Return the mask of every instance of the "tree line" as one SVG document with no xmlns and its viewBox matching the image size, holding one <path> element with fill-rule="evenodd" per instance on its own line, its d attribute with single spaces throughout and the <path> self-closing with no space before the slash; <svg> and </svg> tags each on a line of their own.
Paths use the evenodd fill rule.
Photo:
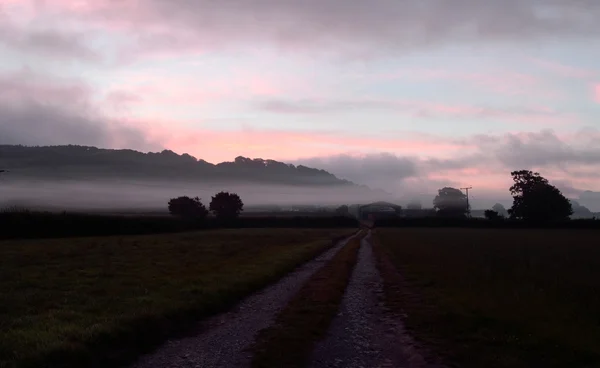
<svg viewBox="0 0 600 368">
<path fill-rule="evenodd" d="M 542 221 L 547 222 L 568 220 L 573 213 L 572 203 L 563 195 L 559 189 L 549 183 L 549 181 L 538 173 L 527 170 L 511 171 L 512 178 L 514 183 L 509 189 L 513 199 L 513 206 L 506 211 L 502 205 L 497 204 L 491 209 L 485 211 L 485 217 L 491 220 L 497 220 L 507 217 L 513 220 L 534 221 L 538 222 Z M 446 187 L 439 190 L 433 202 L 437 215 L 444 217 L 465 217 L 470 211 L 467 197 L 460 189 Z"/>
</svg>

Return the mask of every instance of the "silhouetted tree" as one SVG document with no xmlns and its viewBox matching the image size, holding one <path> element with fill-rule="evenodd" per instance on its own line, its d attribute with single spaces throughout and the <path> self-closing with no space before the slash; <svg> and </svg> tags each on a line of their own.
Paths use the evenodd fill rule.
<svg viewBox="0 0 600 368">
<path fill-rule="evenodd" d="M 503 218 L 497 211 L 491 210 L 485 210 L 484 213 L 485 218 L 489 220 L 498 220 L 502 218 Z"/>
<path fill-rule="evenodd" d="M 336 214 L 341 215 L 348 215 L 349 213 L 349 207 L 346 205 L 342 205 L 335 210 Z"/>
<path fill-rule="evenodd" d="M 209 206 L 210 211 L 214 213 L 217 218 L 224 220 L 237 218 L 242 210 L 243 212 L 243 203 L 240 197 L 236 194 L 222 191 L 213 196 Z"/>
<path fill-rule="evenodd" d="M 549 184 L 548 180 L 544 178 L 538 173 L 534 173 L 528 170 L 512 171 L 511 174 L 515 185 L 510 187 L 510 191 L 513 197 L 513 205 L 509 212 L 511 218 L 532 221 L 544 221 L 567 220 L 573 213 L 571 204 L 567 198 L 555 187 Z"/>
<path fill-rule="evenodd" d="M 501 204 L 500 203 L 496 203 L 493 207 L 492 205 L 492 210 L 498 213 L 499 216 L 504 217 L 508 217 L 508 212 L 505 207 Z"/>
<path fill-rule="evenodd" d="M 198 197 L 192 198 L 185 196 L 181 196 L 183 197 L 174 198 L 169 201 L 168 206 L 169 211 L 171 215 L 177 216 L 190 219 L 204 219 L 208 215 L 208 211 L 204 205 L 203 205 Z"/>
<path fill-rule="evenodd" d="M 464 217 L 468 211 L 467 197 L 463 192 L 458 189 L 449 187 L 446 187 L 439 190 L 438 193 L 433 202 L 434 208 L 436 209 L 439 216 L 450 217 Z"/>
</svg>

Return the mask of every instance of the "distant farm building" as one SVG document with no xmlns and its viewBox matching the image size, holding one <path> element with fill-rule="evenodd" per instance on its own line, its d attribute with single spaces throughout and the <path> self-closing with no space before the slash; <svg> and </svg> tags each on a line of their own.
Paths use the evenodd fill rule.
<svg viewBox="0 0 600 368">
<path fill-rule="evenodd" d="M 385 202 L 380 201 L 364 205 L 358 207 L 357 216 L 360 220 L 375 220 L 379 219 L 388 218 L 398 217 L 402 216 L 402 207 L 393 203 Z"/>
</svg>

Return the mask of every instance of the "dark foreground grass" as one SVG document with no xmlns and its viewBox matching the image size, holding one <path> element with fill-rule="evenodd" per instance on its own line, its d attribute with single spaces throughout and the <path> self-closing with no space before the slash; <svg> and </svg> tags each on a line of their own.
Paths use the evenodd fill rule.
<svg viewBox="0 0 600 368">
<path fill-rule="evenodd" d="M 338 310 L 357 258 L 360 245 L 361 233 L 348 242 L 337 254 L 312 276 L 298 293 L 279 314 L 274 325 L 260 332 L 253 350 L 252 368 L 267 368 L 284 367 L 289 368 L 304 367 L 309 356 L 318 340 L 324 337 L 330 324 Z"/>
<path fill-rule="evenodd" d="M 381 267 L 385 281 L 387 301 L 394 308 L 407 314 L 406 325 L 417 339 L 436 351 L 450 364 L 461 367 L 600 367 L 600 233 L 596 231 L 576 230 L 505 230 L 455 229 L 378 229 L 376 251 L 380 261 L 391 261 L 404 278 L 400 278 L 388 269 Z"/>
<path fill-rule="evenodd" d="M 159 234 L 227 228 L 318 228 L 322 229 L 343 228 L 358 228 L 358 220 L 345 216 L 314 217 L 306 216 L 282 217 L 243 217 L 223 222 L 211 216 L 203 220 L 185 219 L 169 216 L 161 216 L 142 214 L 125 215 L 70 213 L 31 212 L 26 210 L 0 210 L 0 239 L 33 239 L 102 236 Z"/>
<path fill-rule="evenodd" d="M 124 364 L 161 343 L 167 337 L 190 329 L 194 321 L 227 308 L 244 296 L 276 280 L 300 264 L 312 258 L 332 245 L 332 238 L 350 234 L 351 230 L 267 229 L 247 229 L 243 230 L 224 230 L 153 236 L 86 238 L 52 240 L 0 241 L 0 367 L 97 367 Z"/>
</svg>

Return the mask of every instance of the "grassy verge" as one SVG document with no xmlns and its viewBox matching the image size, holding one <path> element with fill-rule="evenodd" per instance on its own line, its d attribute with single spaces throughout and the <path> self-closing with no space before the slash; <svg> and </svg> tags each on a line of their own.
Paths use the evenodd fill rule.
<svg viewBox="0 0 600 368">
<path fill-rule="evenodd" d="M 330 324 L 338 310 L 353 269 L 357 259 L 361 236 L 355 237 L 318 271 L 312 276 L 298 293 L 280 313 L 273 326 L 260 332 L 253 350 L 252 367 L 268 368 L 277 367 L 291 368 L 304 366 L 316 342 L 324 336 Z"/>
<path fill-rule="evenodd" d="M 407 314 L 406 325 L 416 338 L 439 353 L 447 362 L 462 367 L 600 367 L 600 283 L 600 232 L 580 230 L 505 230 L 447 229 L 377 229 L 376 252 L 385 281 L 387 301 L 394 308 Z M 396 268 L 404 278 L 393 272 Z"/>
<path fill-rule="evenodd" d="M 194 321 L 227 308 L 240 299 L 276 280 L 300 264 L 312 258 L 332 245 L 332 238 L 351 233 L 351 230 L 281 229 L 247 229 L 210 231 L 169 235 L 14 241 L 0 242 L 0 367 L 77 367 L 110 366 L 127 362 L 161 343 L 168 336 L 185 331 Z"/>
</svg>

